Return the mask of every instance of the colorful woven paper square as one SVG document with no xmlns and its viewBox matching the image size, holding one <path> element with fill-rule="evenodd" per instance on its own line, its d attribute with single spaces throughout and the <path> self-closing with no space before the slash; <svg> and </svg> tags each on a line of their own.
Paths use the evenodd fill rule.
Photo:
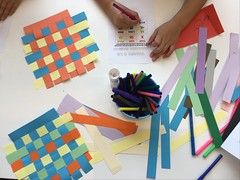
<svg viewBox="0 0 240 180">
<path fill-rule="evenodd" d="M 83 176 L 80 169 L 85 173 L 88 173 L 92 168 L 89 162 L 91 158 L 83 139 L 74 124 L 71 122 L 72 118 L 70 114 L 65 114 L 60 117 L 54 108 L 31 122 L 9 134 L 10 139 L 14 142 L 5 147 L 6 158 L 17 178 L 20 179 L 26 178 L 33 179 L 52 179 L 56 178 L 67 179 L 71 178 L 78 179 Z"/>
<path fill-rule="evenodd" d="M 36 79 L 35 86 L 37 88 L 45 87 L 50 88 L 62 82 L 83 74 L 91 70 L 95 67 L 94 62 L 97 58 L 98 47 L 93 38 L 88 31 L 89 27 L 86 15 L 84 12 L 71 17 L 68 11 L 66 10 L 48 18 L 28 26 L 24 27 L 25 36 L 22 37 L 22 41 L 24 45 L 25 58 L 27 63 L 30 67 Z"/>
</svg>

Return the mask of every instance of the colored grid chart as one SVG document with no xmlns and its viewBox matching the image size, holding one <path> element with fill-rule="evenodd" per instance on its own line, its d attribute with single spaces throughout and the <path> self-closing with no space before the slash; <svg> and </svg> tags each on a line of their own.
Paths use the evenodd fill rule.
<svg viewBox="0 0 240 180">
<path fill-rule="evenodd" d="M 55 109 L 52 109 L 31 122 L 9 134 L 10 139 L 14 142 L 5 147 L 6 157 L 13 171 L 18 179 L 28 178 L 29 179 L 70 179 L 68 178 L 79 179 L 82 175 L 82 171 L 87 174 L 92 168 L 89 162 L 91 158 L 83 139 L 74 124 L 71 122 L 72 118 L 70 114 L 66 114 L 59 116 Z"/>
<path fill-rule="evenodd" d="M 48 18 L 28 26 L 24 27 L 25 36 L 22 37 L 22 41 L 24 45 L 25 58 L 27 63 L 30 67 L 36 79 L 34 86 L 38 89 L 43 87 L 50 88 L 60 83 L 90 71 L 95 68 L 94 62 L 97 58 L 97 52 L 99 49 L 93 38 L 89 32 L 89 27 L 86 15 L 84 12 L 71 17 L 68 11 L 66 10 Z"/>
</svg>

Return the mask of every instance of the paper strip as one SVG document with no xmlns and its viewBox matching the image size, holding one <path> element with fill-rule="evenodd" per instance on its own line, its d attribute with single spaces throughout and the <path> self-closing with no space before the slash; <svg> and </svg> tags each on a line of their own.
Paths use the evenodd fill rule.
<svg viewBox="0 0 240 180">
<path fill-rule="evenodd" d="M 240 96 L 240 86 L 239 86 L 235 88 L 232 98 L 232 102 L 235 102 Z"/>
<path fill-rule="evenodd" d="M 213 85 L 214 76 L 214 72 L 216 60 L 216 50 L 211 50 L 209 54 L 208 59 L 206 65 L 206 73 L 205 86 L 206 92 L 209 98 L 211 96 Z"/>
<path fill-rule="evenodd" d="M 178 64 L 173 71 L 173 72 L 168 79 L 162 89 L 162 101 L 163 103 L 166 97 L 167 97 L 169 93 L 172 89 L 179 77 L 187 65 L 190 61 L 193 56 L 195 55 L 196 51 L 196 47 L 189 47 L 186 51 L 186 52 L 183 56 Z"/>
<path fill-rule="evenodd" d="M 147 169 L 147 178 L 155 179 L 156 177 L 157 160 L 158 156 L 158 148 L 159 136 L 160 118 L 160 113 L 161 109 L 159 106 L 157 113 L 152 116 L 151 121 L 150 139 L 149 144 L 148 160 Z"/>
<path fill-rule="evenodd" d="M 229 55 L 223 67 L 223 69 L 220 74 L 213 91 L 211 96 L 210 99 L 212 109 L 214 110 L 217 104 L 220 99 L 220 98 L 224 92 L 224 90 L 228 81 L 231 70 L 232 67 L 235 66 L 234 62 L 232 59 L 232 53 L 237 51 L 239 39 L 238 40 L 238 35 L 231 33 L 230 36 L 230 40 Z"/>
<path fill-rule="evenodd" d="M 219 131 L 214 115 L 208 98 L 206 92 L 203 94 L 199 94 L 199 96 L 202 106 L 204 113 L 205 119 L 206 117 L 206 122 L 207 122 L 210 133 L 213 139 L 213 141 L 216 146 L 216 147 L 220 147 L 222 143 L 222 138 Z"/>
<path fill-rule="evenodd" d="M 195 142 L 194 135 L 195 137 L 194 132 L 193 117 L 192 110 L 190 107 L 189 112 L 189 119 L 190 133 L 191 147 L 192 156 L 195 156 Z"/>
<path fill-rule="evenodd" d="M 170 158 L 170 139 L 169 122 L 169 112 L 168 105 L 169 101 L 169 97 L 168 95 L 162 105 L 161 110 L 161 124 L 165 126 L 166 133 L 161 135 L 161 162 L 162 168 L 166 169 L 170 169 L 171 165 Z"/>
</svg>

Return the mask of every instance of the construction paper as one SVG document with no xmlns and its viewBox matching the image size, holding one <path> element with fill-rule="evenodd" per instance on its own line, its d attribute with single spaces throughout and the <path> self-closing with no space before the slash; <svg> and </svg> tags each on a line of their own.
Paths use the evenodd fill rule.
<svg viewBox="0 0 240 180">
<path fill-rule="evenodd" d="M 63 116 L 59 116 L 55 110 L 51 108 L 51 110 L 10 134 L 9 136 L 13 142 L 5 147 L 6 157 L 7 161 L 11 164 L 12 169 L 18 179 L 35 179 L 37 178 L 42 179 L 59 177 L 57 178 L 73 178 L 78 170 L 83 169 L 86 174 L 92 169 L 92 167 L 89 162 L 91 158 L 84 141 L 81 137 L 81 135 L 73 123 L 70 122 L 71 118 L 70 114 L 64 114 Z M 80 159 L 84 159 L 84 163 L 83 160 L 78 161 Z"/>
<path fill-rule="evenodd" d="M 236 86 L 237 85 L 238 77 L 240 74 L 240 63 L 239 59 L 240 55 L 240 49 L 238 49 L 238 50 L 235 54 L 235 52 L 231 55 L 232 57 L 232 59 L 234 66 L 232 66 L 228 81 L 228 82 L 224 91 L 223 96 L 223 101 L 230 103 Z"/>
<path fill-rule="evenodd" d="M 203 112 L 199 98 L 196 92 L 195 91 L 195 84 L 192 78 L 189 78 L 187 83 L 186 86 L 188 92 L 193 106 L 194 113 L 196 116 L 203 115 Z M 178 49 L 174 52 L 176 52 L 176 55 L 179 62 L 182 57 L 184 53 L 184 50 L 182 49 Z"/>
<path fill-rule="evenodd" d="M 129 135 L 134 133 L 137 131 L 137 127 L 135 123 L 128 122 L 120 120 L 113 120 L 110 118 L 106 119 L 95 117 L 84 115 L 77 114 L 71 113 L 73 120 L 73 122 L 83 124 L 89 124 L 93 125 L 109 127 L 117 129 L 125 135 Z"/>
<path fill-rule="evenodd" d="M 172 95 L 170 99 L 170 101 L 168 107 L 173 110 L 175 110 L 178 104 L 185 87 L 188 81 L 188 80 L 190 77 L 189 75 L 193 69 L 197 58 L 196 53 L 195 56 L 192 57 L 190 62 L 189 62 L 181 75 L 179 79 Z"/>
<path fill-rule="evenodd" d="M 82 104 L 71 96 L 70 95 L 66 95 L 59 106 L 58 109 L 59 114 L 63 114 L 67 112 L 74 112 L 80 108 L 82 106 L 83 106 Z M 97 128 L 100 130 L 101 134 L 108 138 L 112 140 L 118 139 L 124 137 L 124 136 L 120 131 L 116 129 L 108 128 L 100 126 Z M 103 118 L 105 118 L 105 116 L 103 116 L 104 115 L 100 113 L 97 115 L 98 114 L 94 113 L 93 109 L 89 109 L 91 108 L 85 106 L 85 107 L 90 115 L 92 116 L 99 117 L 98 115 L 102 115 L 102 117 Z M 113 119 L 114 121 L 114 118 Z"/>
<path fill-rule="evenodd" d="M 205 85 L 205 89 L 208 96 L 209 97 L 211 96 L 212 92 L 213 84 L 214 76 L 214 72 L 216 60 L 216 52 L 217 54 L 216 50 L 211 50 L 208 57 L 206 65 L 206 72 Z"/>
<path fill-rule="evenodd" d="M 170 169 L 171 165 L 170 158 L 170 142 L 169 119 L 169 108 L 168 110 L 169 97 L 167 96 L 161 107 L 161 124 L 165 126 L 166 133 L 161 135 L 161 167 L 164 169 Z"/>
<path fill-rule="evenodd" d="M 206 92 L 203 94 L 199 94 L 199 96 L 202 106 L 204 113 L 205 119 L 206 117 L 206 122 L 207 122 L 210 133 L 213 139 L 213 141 L 216 147 L 220 147 L 223 141 L 218 128 L 215 117 L 214 116 L 210 103 L 208 98 Z"/>
<path fill-rule="evenodd" d="M 218 102 L 223 94 L 225 90 L 225 88 L 229 80 L 229 77 L 233 67 L 234 70 L 235 68 L 235 63 L 234 65 L 235 59 L 235 54 L 237 54 L 238 49 L 239 37 L 237 34 L 231 33 L 230 36 L 230 41 L 229 54 L 226 60 L 222 70 L 219 76 L 210 98 L 211 106 L 213 110 L 214 110 Z"/>
<path fill-rule="evenodd" d="M 161 108 L 158 108 L 157 114 L 154 114 L 151 119 L 150 139 L 149 144 L 148 156 L 147 173 L 147 178 L 155 179 L 156 177 L 157 162 L 158 154 L 158 147 L 159 137 L 160 119 L 160 114 Z"/>
<path fill-rule="evenodd" d="M 240 97 L 240 86 L 239 86 L 235 88 L 231 101 L 234 102 Z"/>
<path fill-rule="evenodd" d="M 193 118 L 192 109 L 190 109 L 192 108 L 188 109 L 189 113 L 189 119 L 190 133 L 191 147 L 192 156 L 195 156 L 196 152 L 195 154 L 195 139 L 194 135 L 195 137 L 194 133 L 194 129 Z"/>
<path fill-rule="evenodd" d="M 218 35 L 224 32 L 224 30 L 219 19 L 213 4 L 210 5 L 205 7 L 199 11 L 199 12 L 185 28 L 181 33 L 178 41 L 176 45 L 176 48 L 182 48 L 198 42 L 198 39 L 199 27 L 205 27 L 208 29 L 208 33 L 207 37 L 208 39 Z"/>
<path fill-rule="evenodd" d="M 178 64 L 173 71 L 173 72 L 168 79 L 164 85 L 162 89 L 162 102 L 163 102 L 170 92 L 177 81 L 179 77 L 180 76 L 187 65 L 191 60 L 193 56 L 197 53 L 196 51 L 196 47 L 189 47 L 186 51 L 186 52 L 182 57 Z"/>
<path fill-rule="evenodd" d="M 207 28 L 204 27 L 200 27 L 199 30 L 199 34 L 198 51 L 198 56 L 196 68 L 196 92 L 199 93 L 204 93 L 205 75 L 205 67 L 206 55 L 207 37 Z"/>
<path fill-rule="evenodd" d="M 87 18 L 84 12 L 78 14 L 72 17 L 67 10 L 64 11 L 43 20 L 35 23 L 24 28 L 25 36 L 22 37 L 22 41 L 24 45 L 25 58 L 27 63 L 33 72 L 36 79 L 33 86 L 38 89 L 43 87 L 50 88 L 65 81 L 87 72 L 91 70 L 95 67 L 93 63 L 98 57 L 96 53 L 99 49 L 89 32 L 89 27 Z"/>
</svg>

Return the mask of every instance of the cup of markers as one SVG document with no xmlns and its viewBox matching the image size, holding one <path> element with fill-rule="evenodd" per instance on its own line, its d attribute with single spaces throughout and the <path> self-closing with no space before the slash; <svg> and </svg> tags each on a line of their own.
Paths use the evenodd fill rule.
<svg viewBox="0 0 240 180">
<path fill-rule="evenodd" d="M 119 77 L 119 83 L 118 87 L 114 87 L 112 90 L 114 94 L 111 97 L 118 107 L 119 111 L 120 111 L 126 116 L 130 118 L 137 119 L 142 119 L 154 114 L 155 113 L 157 113 L 157 109 L 158 109 L 161 98 L 162 93 L 160 91 L 160 86 L 155 83 L 152 79 L 152 75 L 150 74 L 148 75 L 142 71 L 141 72 L 137 74 L 133 74 L 127 73 L 127 76 L 124 78 Z"/>
</svg>

